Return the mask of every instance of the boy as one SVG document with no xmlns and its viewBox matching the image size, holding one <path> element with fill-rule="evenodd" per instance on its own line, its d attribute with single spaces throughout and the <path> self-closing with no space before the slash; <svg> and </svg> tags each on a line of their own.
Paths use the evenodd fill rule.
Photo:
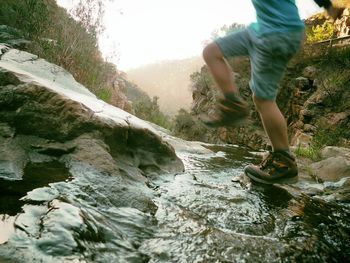
<svg viewBox="0 0 350 263">
<path fill-rule="evenodd" d="M 245 168 L 245 172 L 252 180 L 267 184 L 280 183 L 296 183 L 298 173 L 295 159 L 289 149 L 287 133 L 287 124 L 275 101 L 277 95 L 278 87 L 288 63 L 300 47 L 304 34 L 304 25 L 299 16 L 294 0 L 252 0 L 257 16 L 257 22 L 242 31 L 233 33 L 218 39 L 204 48 L 203 57 L 214 79 L 221 91 L 223 96 L 217 106 L 217 112 L 210 116 L 202 117 L 202 121 L 209 127 L 232 126 L 245 119 L 248 115 L 247 103 L 241 98 L 233 78 L 231 70 L 225 59 L 231 57 L 245 55 L 249 56 L 251 63 L 251 79 L 249 84 L 253 94 L 253 100 L 262 121 L 263 127 L 271 142 L 273 151 L 263 161 L 259 166 L 250 165 Z M 330 16 L 335 19 L 340 16 L 343 10 L 333 6 L 331 0 L 314 0 L 320 7 L 324 7 Z"/>
</svg>

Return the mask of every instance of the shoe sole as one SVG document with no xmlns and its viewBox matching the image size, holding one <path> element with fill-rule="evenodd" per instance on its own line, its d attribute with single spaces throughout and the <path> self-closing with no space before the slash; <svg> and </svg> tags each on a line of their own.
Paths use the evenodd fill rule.
<svg viewBox="0 0 350 263">
<path fill-rule="evenodd" d="M 273 184 L 293 184 L 298 182 L 298 178 L 297 176 L 290 178 L 286 178 L 276 179 L 276 180 L 272 182 L 273 181 L 266 181 L 262 179 L 256 177 L 252 174 L 246 171 L 245 170 L 245 175 L 252 179 L 254 181 L 264 184 L 272 185 Z"/>
<path fill-rule="evenodd" d="M 213 124 L 209 122 L 207 122 L 201 119 L 200 120 L 203 125 L 208 128 L 213 129 L 224 127 L 230 128 L 234 128 L 246 124 L 248 118 L 247 117 L 243 117 L 238 119 L 237 119 L 234 121 L 225 123 L 225 122 L 217 124 L 218 123 Z"/>
</svg>

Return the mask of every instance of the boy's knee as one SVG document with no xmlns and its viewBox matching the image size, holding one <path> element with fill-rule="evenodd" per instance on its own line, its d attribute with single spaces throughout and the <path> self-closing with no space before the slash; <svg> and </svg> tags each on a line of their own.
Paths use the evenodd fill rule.
<svg viewBox="0 0 350 263">
<path fill-rule="evenodd" d="M 253 97 L 253 101 L 258 112 L 261 112 L 265 105 L 267 104 L 274 103 L 274 101 L 261 98 L 258 97 L 253 94 L 252 99 Z"/>
<path fill-rule="evenodd" d="M 204 61 L 207 63 L 210 62 L 215 59 L 222 59 L 223 57 L 223 55 L 220 49 L 216 43 L 214 42 L 213 42 L 209 44 L 204 48 L 202 53 Z"/>
<path fill-rule="evenodd" d="M 260 104 L 260 99 L 253 94 L 252 97 L 254 104 L 257 109 L 259 109 L 259 107 L 261 103 Z"/>
</svg>

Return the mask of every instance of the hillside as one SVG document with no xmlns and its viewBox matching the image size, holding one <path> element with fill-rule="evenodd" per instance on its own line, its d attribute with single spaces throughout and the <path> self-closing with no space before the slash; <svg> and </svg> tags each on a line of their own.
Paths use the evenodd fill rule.
<svg viewBox="0 0 350 263">
<path fill-rule="evenodd" d="M 190 88 L 190 75 L 194 72 L 198 71 L 204 63 L 201 57 L 193 57 L 188 59 L 176 60 L 170 60 L 144 66 L 130 70 L 126 72 L 128 79 L 135 83 L 150 96 L 159 96 L 159 101 L 160 109 L 167 114 L 173 115 L 181 108 L 189 109 L 192 101 L 192 94 Z"/>
</svg>

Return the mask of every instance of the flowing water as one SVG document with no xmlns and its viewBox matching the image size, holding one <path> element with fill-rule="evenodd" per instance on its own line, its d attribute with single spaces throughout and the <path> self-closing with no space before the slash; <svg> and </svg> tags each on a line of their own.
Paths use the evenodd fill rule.
<svg viewBox="0 0 350 263">
<path fill-rule="evenodd" d="M 238 180 L 246 164 L 256 161 L 254 155 L 242 147 L 230 146 L 214 146 L 212 154 L 192 154 L 187 152 L 177 153 L 186 166 L 186 173 L 155 176 L 149 178 L 147 191 L 153 202 L 145 209 L 137 209 L 134 204 L 124 202 L 120 193 L 123 187 L 117 177 L 102 177 L 88 170 L 80 176 L 71 177 L 66 169 L 58 165 L 52 165 L 52 171 L 29 167 L 22 182 L 0 182 L 1 195 L 0 205 L 0 262 L 157 262 L 327 262 L 350 262 L 350 218 L 349 201 L 335 201 L 324 193 L 310 195 L 306 194 L 296 197 L 281 187 L 250 184 L 243 184 Z M 135 192 L 140 191 L 135 186 Z"/>
</svg>

